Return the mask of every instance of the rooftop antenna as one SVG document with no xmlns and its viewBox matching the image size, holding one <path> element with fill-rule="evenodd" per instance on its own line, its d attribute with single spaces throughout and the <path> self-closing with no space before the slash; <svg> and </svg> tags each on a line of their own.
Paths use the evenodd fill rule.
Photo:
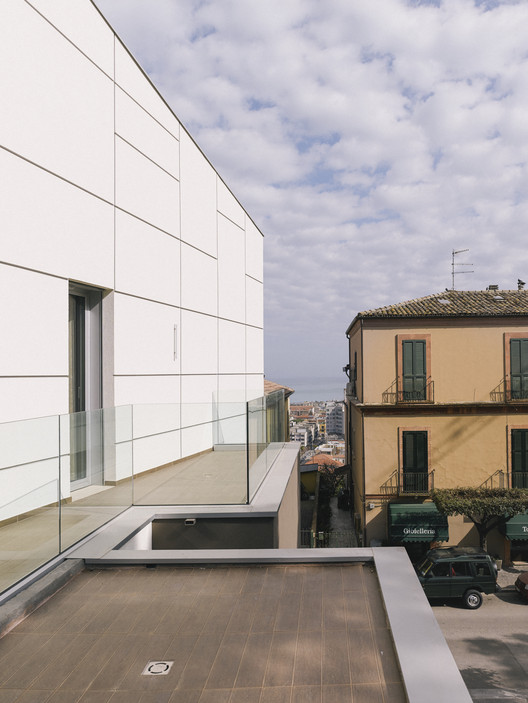
<svg viewBox="0 0 528 703">
<path fill-rule="evenodd" d="M 467 270 L 459 271 L 455 270 L 455 266 L 474 266 L 470 263 L 455 262 L 455 256 L 461 253 L 468 252 L 469 250 L 467 247 L 466 249 L 452 250 L 452 265 L 451 263 L 452 271 L 452 290 L 455 290 L 455 275 L 475 273 L 473 270 Z"/>
</svg>

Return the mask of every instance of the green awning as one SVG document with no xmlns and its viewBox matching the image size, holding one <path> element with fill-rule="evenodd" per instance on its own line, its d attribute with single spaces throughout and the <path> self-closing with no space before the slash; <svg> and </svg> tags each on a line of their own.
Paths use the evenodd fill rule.
<svg viewBox="0 0 528 703">
<path fill-rule="evenodd" d="M 424 542 L 449 541 L 447 517 L 438 511 L 434 503 L 410 504 L 389 503 L 389 538 L 392 543 L 411 542 Z"/>
<path fill-rule="evenodd" d="M 528 540 L 528 513 L 522 513 L 511 518 L 498 528 L 509 540 Z"/>
</svg>

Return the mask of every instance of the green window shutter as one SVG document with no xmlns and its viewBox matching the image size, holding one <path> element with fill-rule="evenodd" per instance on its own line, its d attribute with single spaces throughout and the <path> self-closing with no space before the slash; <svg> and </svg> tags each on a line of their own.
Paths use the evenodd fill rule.
<svg viewBox="0 0 528 703">
<path fill-rule="evenodd" d="M 523 399 L 528 398 L 528 339 L 510 339 L 510 367 L 511 389 L 512 399 Z"/>
<path fill-rule="evenodd" d="M 402 433 L 403 449 L 403 472 L 418 473 L 424 472 L 427 473 L 428 467 L 427 444 L 427 431 L 410 431 Z"/>
<path fill-rule="evenodd" d="M 511 434 L 512 448 L 512 472 L 526 472 L 528 468 L 528 458 L 527 454 L 528 446 L 528 430 L 512 430 Z"/>
<path fill-rule="evenodd" d="M 426 363 L 426 344 L 425 340 L 404 340 L 402 343 L 402 388 L 404 400 L 421 400 L 425 399 L 425 389 L 427 376 Z"/>
</svg>

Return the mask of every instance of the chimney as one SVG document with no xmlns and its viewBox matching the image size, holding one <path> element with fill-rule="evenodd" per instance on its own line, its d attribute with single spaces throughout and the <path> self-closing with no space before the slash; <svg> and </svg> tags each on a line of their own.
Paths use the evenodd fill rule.
<svg viewBox="0 0 528 703">
<path fill-rule="evenodd" d="M 487 288 L 486 290 L 491 291 L 498 291 L 499 287 L 498 284 L 490 284 Z"/>
<path fill-rule="evenodd" d="M 518 279 L 517 283 L 518 289 L 519 291 L 524 289 L 525 283 L 525 282 L 520 279 Z"/>
</svg>

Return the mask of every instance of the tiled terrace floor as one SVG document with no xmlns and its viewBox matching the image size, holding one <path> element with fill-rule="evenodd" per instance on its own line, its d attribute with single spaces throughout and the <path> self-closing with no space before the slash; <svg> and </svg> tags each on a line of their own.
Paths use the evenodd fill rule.
<svg viewBox="0 0 528 703">
<path fill-rule="evenodd" d="M 61 525 L 63 550 L 100 527 L 132 504 L 143 505 L 243 504 L 246 500 L 247 483 L 246 474 L 246 452 L 229 450 L 202 454 L 149 473 L 137 476 L 133 481 L 124 481 L 117 486 L 109 487 L 81 498 L 83 491 L 73 494 L 73 502 L 62 506 Z M 17 522 L 6 524 L 0 527 L 0 592 L 27 575 L 57 554 L 59 549 L 59 512 L 57 507 L 46 507 L 34 511 Z"/>
<path fill-rule="evenodd" d="M 160 567 L 156 569 L 134 568 L 83 572 L 0 641 L 0 703 L 194 703 L 402 703 L 406 700 L 385 618 L 376 574 L 369 565 L 320 565 L 252 566 L 205 568 Z M 149 660 L 169 660 L 175 662 L 167 676 L 145 676 L 141 674 Z"/>
</svg>

